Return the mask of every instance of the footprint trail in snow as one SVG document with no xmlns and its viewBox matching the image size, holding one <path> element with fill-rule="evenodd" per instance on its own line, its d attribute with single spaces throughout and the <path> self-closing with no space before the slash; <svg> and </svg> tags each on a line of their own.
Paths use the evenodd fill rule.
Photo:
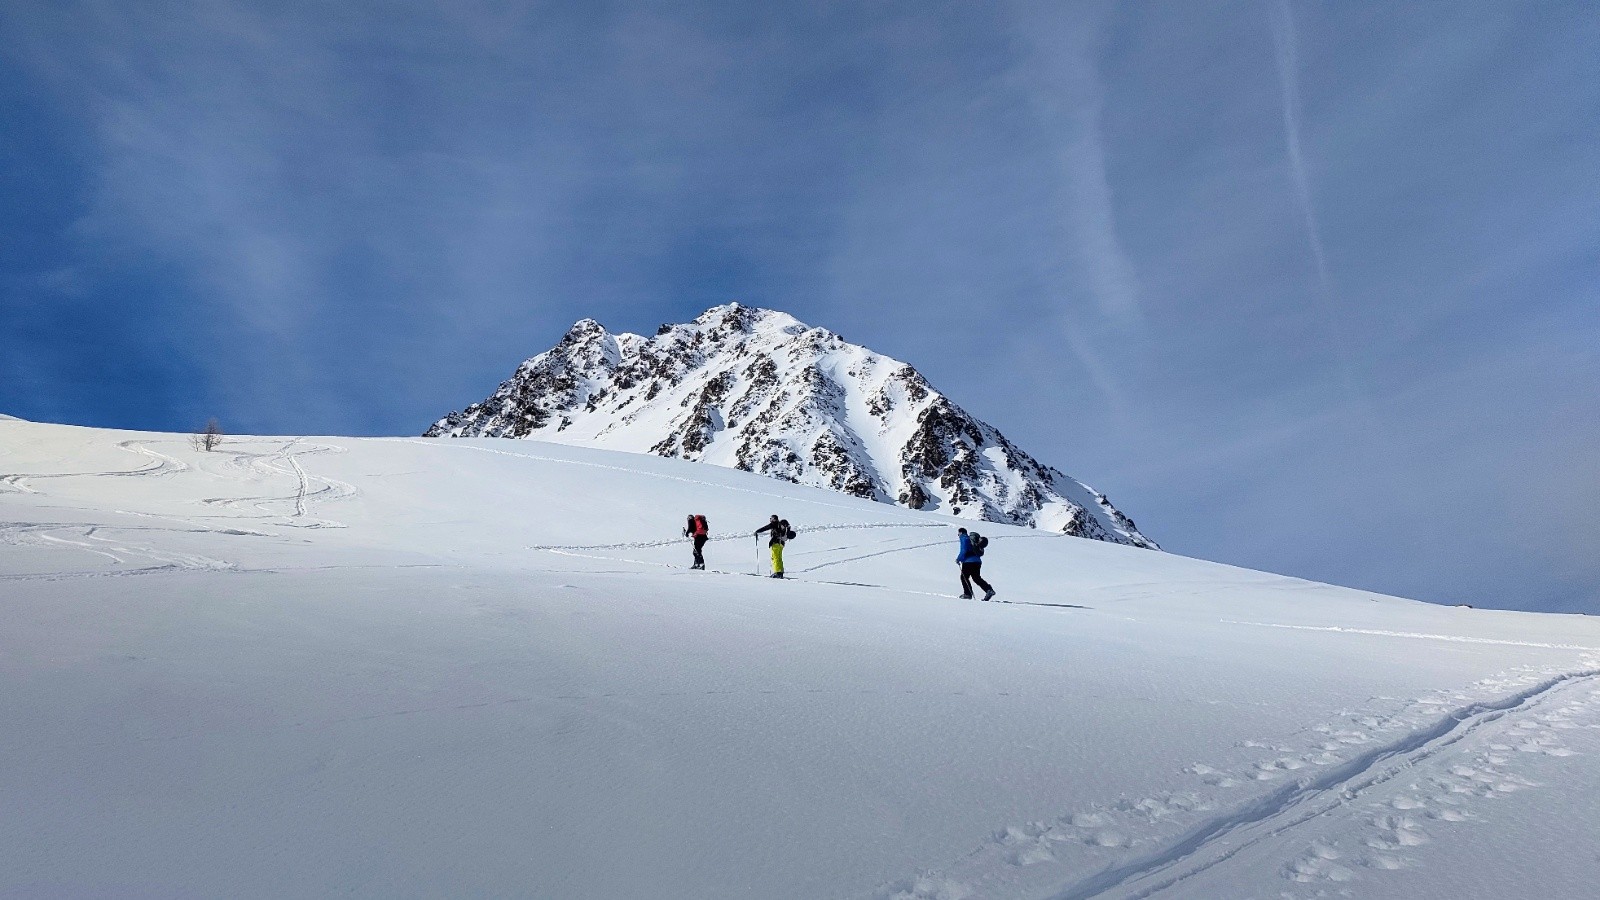
<svg viewBox="0 0 1600 900">
<path fill-rule="evenodd" d="M 1051 820 L 1004 826 L 989 842 L 950 867 L 891 883 L 870 895 L 878 900 L 941 900 L 1035 895 L 1053 900 L 1221 896 L 1240 881 L 1236 868 L 1276 867 L 1284 886 L 1274 896 L 1293 898 L 1328 896 L 1327 890 L 1417 864 L 1416 852 L 1452 827 L 1475 819 L 1482 804 L 1542 785 L 1519 772 L 1518 756 L 1569 757 L 1576 754 L 1561 737 L 1572 729 L 1600 729 L 1600 656 L 1588 656 L 1573 670 L 1559 671 L 1530 667 L 1485 679 L 1463 690 L 1431 693 L 1393 711 L 1351 709 L 1339 720 L 1314 726 L 1296 740 L 1239 742 L 1237 759 L 1217 764 L 1196 763 L 1182 771 L 1194 786 L 1153 796 L 1103 800 Z"/>
</svg>

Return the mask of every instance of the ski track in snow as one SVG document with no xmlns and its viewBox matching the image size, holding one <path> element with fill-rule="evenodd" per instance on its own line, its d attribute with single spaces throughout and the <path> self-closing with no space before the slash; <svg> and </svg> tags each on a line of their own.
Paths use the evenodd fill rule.
<svg viewBox="0 0 1600 900">
<path fill-rule="evenodd" d="M 545 551 L 585 550 L 589 551 L 647 549 L 686 544 L 689 539 L 682 536 L 669 539 L 601 544 L 567 545 L 528 545 L 522 549 Z M 818 532 L 896 528 L 948 528 L 943 523 L 915 523 L 888 522 L 876 523 L 841 524 L 813 526 L 804 529 L 807 535 Z M 744 540 L 753 536 L 747 533 L 738 533 L 713 536 L 709 542 L 726 542 Z"/>
<path fill-rule="evenodd" d="M 1238 621 L 1223 619 L 1222 623 L 1271 628 L 1394 637 L 1463 643 L 1586 651 L 1600 651 L 1600 648 L 1582 645 L 1547 643 L 1464 636 L 1354 628 L 1338 626 L 1320 626 Z"/>
<path fill-rule="evenodd" d="M 139 530 L 87 524 L 0 522 L 0 544 L 77 549 L 106 559 L 119 568 L 82 574 L 92 577 L 192 570 L 215 571 L 233 569 L 233 563 L 204 556 L 154 548 L 109 535 Z M 150 462 L 137 469 L 66 473 L 17 473 L 0 476 L 0 481 L 15 492 L 33 494 L 42 493 L 28 482 L 34 479 L 61 479 L 91 477 L 163 477 L 190 470 L 188 464 L 152 449 L 139 440 L 123 440 L 114 445 L 119 449 L 146 457 Z M 0 580 L 29 580 L 67 577 L 67 572 L 30 575 L 7 575 Z"/>
<path fill-rule="evenodd" d="M 308 473 L 298 460 L 302 456 L 324 453 L 344 453 L 345 449 L 332 445 L 308 444 L 298 437 L 266 453 L 246 451 L 235 442 L 224 445 L 232 456 L 228 464 L 254 480 L 279 481 L 286 477 L 294 481 L 294 493 L 283 495 L 205 498 L 202 504 L 271 519 L 277 524 L 292 527 L 321 528 L 343 528 L 343 523 L 330 519 L 315 518 L 308 515 L 309 504 L 344 500 L 356 496 L 360 491 L 349 483 Z"/>
<path fill-rule="evenodd" d="M 1196 788 L 1141 798 L 1103 801 L 1048 821 L 1005 826 L 988 842 L 943 871 L 928 871 L 887 885 L 868 895 L 879 900 L 958 900 L 994 896 L 1036 896 L 1059 900 L 1111 897 L 1133 900 L 1161 895 L 1210 896 L 1202 881 L 1214 867 L 1277 858 L 1285 898 L 1326 896 L 1327 888 L 1417 864 L 1409 852 L 1433 841 L 1433 833 L 1474 818 L 1474 805 L 1539 785 L 1515 772 L 1516 755 L 1575 756 L 1560 738 L 1564 729 L 1600 727 L 1600 656 L 1585 656 L 1573 671 L 1526 667 L 1481 680 L 1465 690 L 1432 692 L 1395 712 L 1345 711 L 1342 720 L 1309 728 L 1310 740 L 1301 744 L 1242 741 L 1243 764 L 1216 767 L 1197 763 L 1182 771 Z M 1226 792 L 1291 778 L 1266 792 L 1230 802 Z"/>
<path fill-rule="evenodd" d="M 34 494 L 40 493 L 27 482 L 33 479 L 54 479 L 88 477 L 109 477 L 166 476 L 189 470 L 189 465 L 174 458 L 150 449 L 140 440 L 124 440 L 115 445 L 120 449 L 150 458 L 150 462 L 141 468 L 130 470 L 113 470 L 94 472 L 62 473 L 13 473 L 0 475 L 0 484 L 12 492 Z"/>
<path fill-rule="evenodd" d="M 103 577 L 181 571 L 225 571 L 237 568 L 234 563 L 201 555 L 165 550 L 133 542 L 125 536 L 115 537 L 106 535 L 143 531 L 206 531 L 201 529 L 133 529 L 81 524 L 0 522 L 0 544 L 72 548 L 105 558 L 118 568 L 86 573 L 49 573 L 0 576 L 3 581 L 55 580 L 65 577 Z"/>
<path fill-rule="evenodd" d="M 271 536 L 266 532 L 230 527 L 194 527 L 191 519 L 264 520 L 264 524 L 292 527 L 341 528 L 341 522 L 309 516 L 311 504 L 348 499 L 359 493 L 352 484 L 307 472 L 298 459 L 305 455 L 346 452 L 342 447 L 307 443 L 296 437 L 265 453 L 245 449 L 251 439 L 231 439 L 214 453 L 226 454 L 222 467 L 237 472 L 247 480 L 294 480 L 293 494 L 238 497 L 204 498 L 197 502 L 205 507 L 226 509 L 233 515 L 195 514 L 172 516 L 132 513 L 126 514 L 177 522 L 182 527 L 147 527 L 76 523 L 0 522 L 0 544 L 76 550 L 104 558 L 113 568 L 89 571 L 12 574 L 0 576 L 0 581 L 56 580 L 79 577 L 100 578 L 181 572 L 245 571 L 235 563 L 198 554 L 158 549 L 136 540 L 140 532 Z M 162 477 L 192 470 L 191 465 L 146 446 L 147 440 L 118 441 L 117 448 L 147 457 L 150 463 L 137 469 L 59 473 L 14 473 L 0 476 L 0 483 L 15 493 L 42 494 L 31 480 L 115 477 Z"/>
<path fill-rule="evenodd" d="M 603 551 L 654 549 L 685 544 L 688 539 L 679 537 L 673 539 L 590 545 L 527 545 L 523 549 L 570 557 L 621 563 L 650 568 L 681 570 L 688 574 L 694 573 L 682 565 L 610 555 L 603 555 Z M 898 553 L 949 545 L 951 541 L 945 540 L 912 544 L 802 567 L 786 566 L 786 574 L 801 575 L 836 565 Z M 891 528 L 928 528 L 949 530 L 945 523 L 914 523 L 884 522 L 824 525 L 807 528 L 803 533 L 808 535 L 820 532 L 851 531 Z M 924 591 L 867 583 L 804 579 L 807 583 L 866 588 L 910 595 L 951 598 L 955 593 Z M 1011 601 L 997 599 L 991 602 L 1066 609 L 1090 609 L 1084 605 Z M 751 536 L 742 534 L 714 536 L 711 541 L 739 541 Z M 703 574 L 720 575 L 753 574 L 708 568 Z M 855 549 L 848 546 L 805 551 L 809 554 Z M 993 536 L 993 542 L 1032 536 Z M 765 556 L 758 556 L 758 565 L 764 565 Z M 631 572 L 615 572 L 614 574 L 635 574 Z M 886 543 L 900 539 L 890 538 Z"/>
<path fill-rule="evenodd" d="M 627 564 L 636 566 L 679 571 L 686 575 L 728 575 L 750 577 L 753 573 L 711 568 L 698 573 L 682 565 L 579 552 L 588 549 L 612 549 L 617 545 L 598 545 L 594 547 L 562 547 L 540 546 L 526 548 L 561 556 Z M 930 592 L 865 583 L 805 579 L 806 584 L 827 584 L 837 586 L 869 588 L 903 594 L 947 598 L 953 597 L 953 593 Z M 643 542 L 633 546 L 640 548 L 663 546 L 680 543 L 681 541 Z M 812 571 L 817 566 L 810 569 L 796 569 L 791 567 L 786 570 L 791 575 Z M 639 574 L 638 570 L 619 570 L 605 574 Z M 1065 608 L 1088 608 L 1063 604 L 1029 604 L 1040 605 L 1061 606 Z M 928 545 L 920 544 L 900 550 L 919 549 Z M 584 574 L 603 574 L 588 569 Z M 578 574 L 564 570 L 555 570 L 569 574 Z M 852 526 L 833 526 L 840 529 Z"/>
</svg>

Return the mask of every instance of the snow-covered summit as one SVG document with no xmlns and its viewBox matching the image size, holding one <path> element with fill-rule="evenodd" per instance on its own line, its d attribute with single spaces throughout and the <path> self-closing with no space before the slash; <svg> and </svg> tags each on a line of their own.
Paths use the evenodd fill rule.
<svg viewBox="0 0 1600 900">
<path fill-rule="evenodd" d="M 916 369 L 778 311 L 731 303 L 709 309 L 689 323 L 662 326 L 653 337 L 610 333 L 593 318 L 577 321 L 553 348 L 524 362 L 492 396 L 437 421 L 425 436 L 527 438 L 675 457 L 754 472 L 906 507 L 1150 548 L 1157 547 L 1099 493 L 1034 458 L 936 391 Z"/>
</svg>

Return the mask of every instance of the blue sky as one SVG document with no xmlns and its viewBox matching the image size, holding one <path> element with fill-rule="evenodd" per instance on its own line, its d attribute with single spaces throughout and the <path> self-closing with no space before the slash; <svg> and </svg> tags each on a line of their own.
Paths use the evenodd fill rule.
<svg viewBox="0 0 1600 900">
<path fill-rule="evenodd" d="M 820 3 L 235 3 L 12 0 L 0 19 L 0 411 L 41 421 L 185 431 L 215 414 L 231 432 L 402 434 L 480 397 L 580 316 L 639 332 L 730 300 L 779 308 L 918 366 L 940 388 L 1035 454 L 1103 490 L 1171 551 L 1447 603 L 1600 612 L 1600 73 L 1600 20 L 1589 3 Z"/>
</svg>

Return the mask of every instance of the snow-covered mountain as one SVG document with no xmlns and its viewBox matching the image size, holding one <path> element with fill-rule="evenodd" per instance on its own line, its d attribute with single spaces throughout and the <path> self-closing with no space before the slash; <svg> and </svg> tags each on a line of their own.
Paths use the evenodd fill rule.
<svg viewBox="0 0 1600 900">
<path fill-rule="evenodd" d="M 938 392 L 913 368 L 780 312 L 734 304 L 713 307 L 689 324 L 664 325 L 654 337 L 610 333 L 592 318 L 577 322 L 553 349 L 529 359 L 489 398 L 438 420 L 425 436 L 523 438 L 660 455 L 725 466 L 905 507 L 1155 549 L 1156 545 L 1101 494 L 1036 459 Z"/>
</svg>

